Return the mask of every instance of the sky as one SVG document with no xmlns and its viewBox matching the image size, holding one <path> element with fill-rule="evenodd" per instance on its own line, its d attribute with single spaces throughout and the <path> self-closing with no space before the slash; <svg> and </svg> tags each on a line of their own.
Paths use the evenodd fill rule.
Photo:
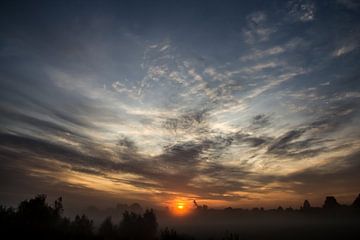
<svg viewBox="0 0 360 240">
<path fill-rule="evenodd" d="M 15 204 L 38 193 L 44 193 L 51 197 L 63 196 L 67 206 L 107 205 L 119 202 L 137 202 L 154 206 L 167 206 L 175 201 L 196 202 L 212 207 L 299 206 L 305 198 L 315 205 L 321 205 L 325 196 L 334 194 L 341 203 L 351 203 L 360 191 L 360 107 L 360 2 L 353 0 L 322 1 L 302 0 L 278 1 L 155 1 L 2 1 L 0 9 L 0 199 L 2 204 Z"/>
</svg>

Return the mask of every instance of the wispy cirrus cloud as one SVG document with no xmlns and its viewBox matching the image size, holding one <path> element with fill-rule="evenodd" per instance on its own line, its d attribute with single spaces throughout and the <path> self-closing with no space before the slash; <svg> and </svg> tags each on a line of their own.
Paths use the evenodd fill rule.
<svg viewBox="0 0 360 240">
<path fill-rule="evenodd" d="M 99 194 L 107 199 L 141 200 L 148 199 L 153 203 L 163 203 L 176 196 L 200 199 L 219 205 L 255 205 L 266 196 L 270 203 L 281 196 L 284 201 L 295 198 L 304 193 L 317 193 L 328 183 L 337 183 L 333 191 L 349 195 L 355 191 L 352 187 L 358 178 L 355 172 L 359 133 L 356 123 L 359 119 L 358 49 L 356 5 L 351 1 L 341 1 L 325 4 L 318 1 L 290 1 L 284 4 L 269 3 L 259 6 L 250 1 L 240 4 L 234 2 L 228 5 L 208 4 L 205 8 L 195 5 L 180 12 L 165 4 L 155 4 L 144 10 L 131 5 L 110 4 L 111 8 L 100 6 L 98 15 L 94 15 L 94 7 L 91 3 L 81 11 L 66 10 L 45 4 L 46 14 L 33 14 L 38 8 L 27 5 L 29 20 L 20 10 L 19 15 L 2 14 L 0 49 L 0 117 L 1 193 L 4 198 L 14 199 L 24 192 L 63 192 L 74 200 L 99 199 Z M 310 179 L 341 176 L 349 174 L 344 181 L 326 181 L 322 184 L 312 184 Z M 330 163 L 335 159 L 338 169 Z"/>
</svg>

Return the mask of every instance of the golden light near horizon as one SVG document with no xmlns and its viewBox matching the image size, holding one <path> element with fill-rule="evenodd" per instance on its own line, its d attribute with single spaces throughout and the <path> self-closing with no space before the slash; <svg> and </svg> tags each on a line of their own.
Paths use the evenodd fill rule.
<svg viewBox="0 0 360 240">
<path fill-rule="evenodd" d="M 175 216 L 183 216 L 188 215 L 191 211 L 192 210 L 191 205 L 187 202 L 189 201 L 181 200 L 176 199 L 171 203 L 170 204 L 169 209 L 171 213 Z"/>
</svg>

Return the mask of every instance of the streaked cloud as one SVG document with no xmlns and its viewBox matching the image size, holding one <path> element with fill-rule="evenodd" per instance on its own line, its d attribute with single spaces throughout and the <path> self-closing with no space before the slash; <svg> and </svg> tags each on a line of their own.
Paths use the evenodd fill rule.
<svg viewBox="0 0 360 240">
<path fill-rule="evenodd" d="M 351 43 L 350 44 L 343 46 L 335 50 L 332 55 L 335 57 L 339 57 L 345 54 L 347 54 L 354 50 L 359 46 L 355 45 L 357 44 Z"/>
<path fill-rule="evenodd" d="M 358 16 L 352 13 L 357 9 L 353 1 L 341 1 L 324 4 L 319 1 L 296 1 L 258 4 L 249 1 L 226 5 L 209 2 L 203 6 L 191 3 L 192 8 L 183 8 L 179 2 L 173 6 L 155 3 L 143 9 L 131 4 L 107 3 L 102 6 L 96 6 L 90 3 L 80 11 L 75 5 L 73 11 L 45 3 L 46 14 L 35 14 L 40 6 L 24 6 L 28 11 L 14 15 L 4 12 L 0 25 L 5 30 L 0 33 L 0 125 L 0 196 L 9 202 L 28 194 L 43 192 L 67 195 L 74 203 L 84 199 L 95 203 L 102 195 L 105 200 L 145 201 L 149 204 L 164 204 L 175 198 L 198 199 L 217 206 L 232 205 L 253 206 L 265 199 L 269 206 L 275 201 L 292 201 L 302 194 L 313 196 L 317 193 L 351 196 L 357 191 L 354 186 L 359 180 L 357 159 L 360 133 L 358 128 L 360 96 L 358 61 Z"/>
</svg>

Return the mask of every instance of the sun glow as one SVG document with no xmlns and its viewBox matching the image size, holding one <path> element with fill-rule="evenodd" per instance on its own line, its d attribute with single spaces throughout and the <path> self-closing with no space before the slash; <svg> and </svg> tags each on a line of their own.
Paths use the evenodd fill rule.
<svg viewBox="0 0 360 240">
<path fill-rule="evenodd" d="M 180 200 L 177 199 L 172 202 L 169 207 L 171 213 L 176 216 L 183 216 L 188 215 L 191 211 L 191 205 L 188 201 Z"/>
</svg>

